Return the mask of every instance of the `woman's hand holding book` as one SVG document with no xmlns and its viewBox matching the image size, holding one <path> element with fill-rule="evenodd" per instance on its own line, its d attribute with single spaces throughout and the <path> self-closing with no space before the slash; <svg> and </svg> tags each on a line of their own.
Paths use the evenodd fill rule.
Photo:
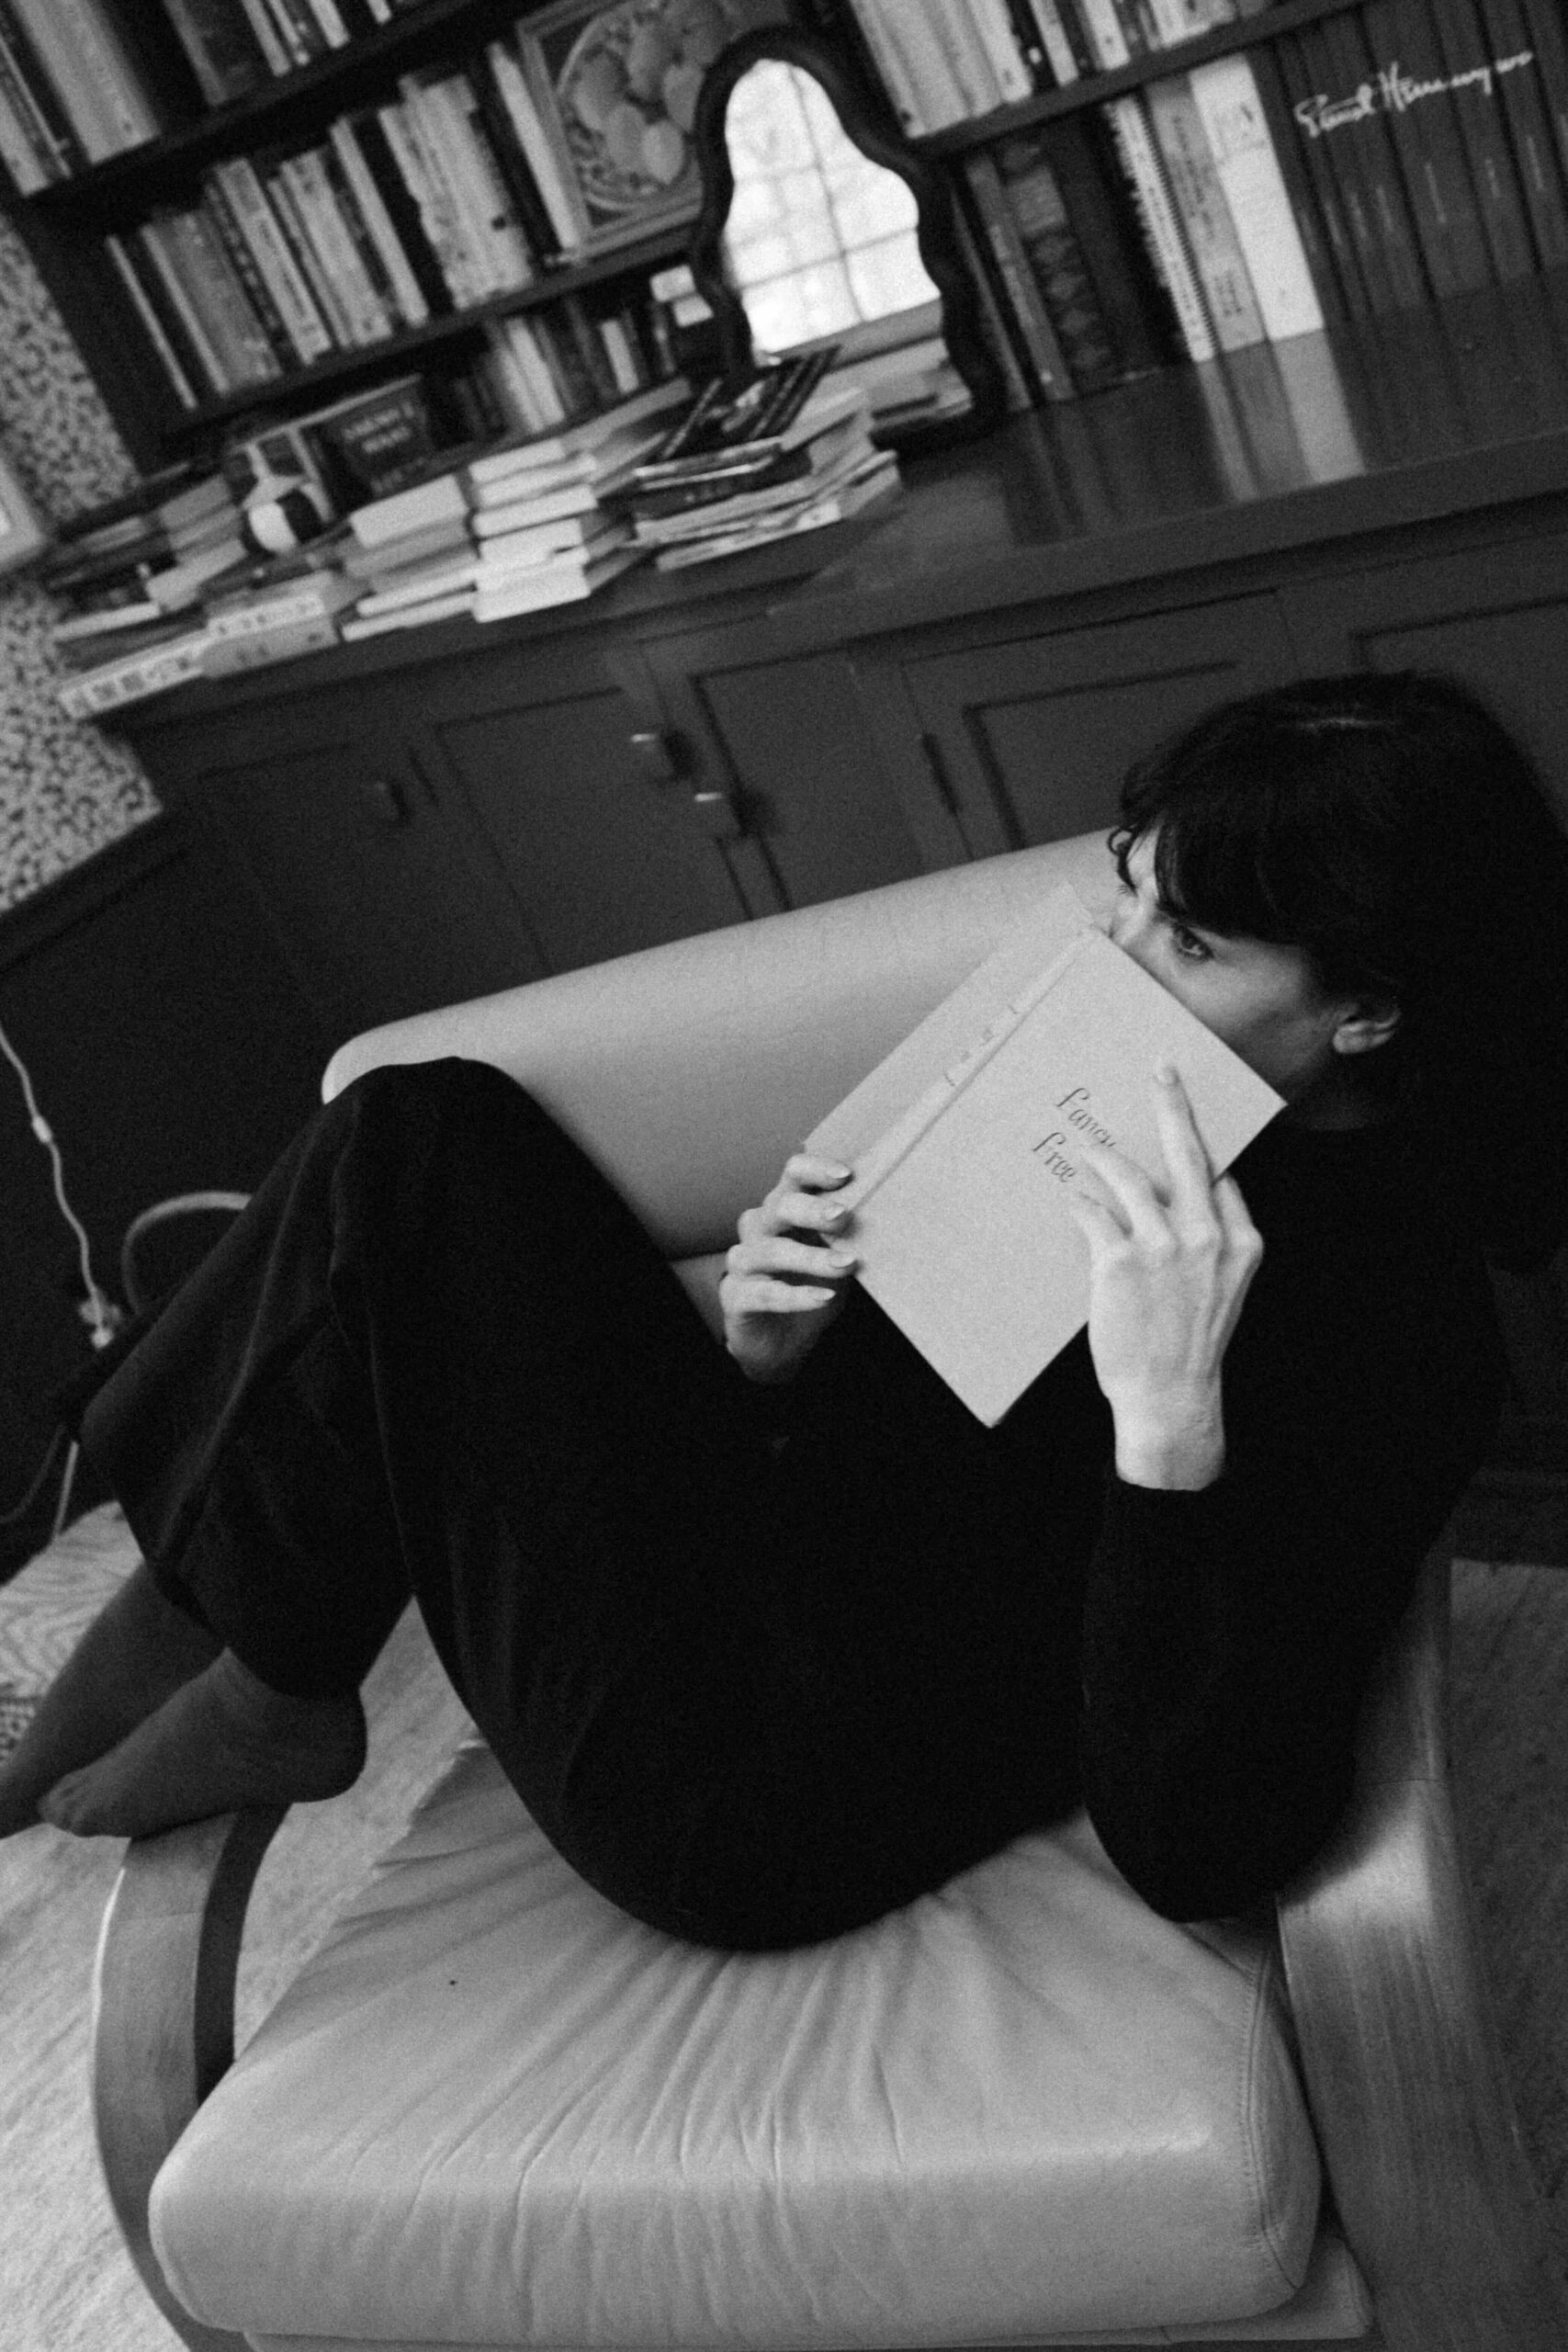
<svg viewBox="0 0 1568 2352">
<path fill-rule="evenodd" d="M 1221 1401 L 1221 1363 L 1264 1247 L 1233 1178 L 1214 1178 L 1179 1075 L 1166 1064 L 1156 1075 L 1156 1120 L 1169 1182 L 1157 1187 L 1125 1154 L 1096 1144 L 1082 1150 L 1086 1178 L 1067 1202 L 1089 1247 L 1090 1266 L 1089 1342 L 1097 1376 L 1114 1414 L 1117 1475 L 1133 1485 L 1192 1489 L 1211 1484 L 1224 1467 L 1224 1439 Z"/>
<path fill-rule="evenodd" d="M 843 1304 L 858 1256 L 840 1239 L 852 1216 L 847 1205 L 826 1197 L 849 1180 L 851 1170 L 803 1151 L 791 1156 L 779 1180 L 761 1204 L 744 1213 L 739 1221 L 739 1240 L 729 1250 L 719 1291 L 728 1349 L 750 1379 L 773 1385 L 791 1379 Z"/>
</svg>

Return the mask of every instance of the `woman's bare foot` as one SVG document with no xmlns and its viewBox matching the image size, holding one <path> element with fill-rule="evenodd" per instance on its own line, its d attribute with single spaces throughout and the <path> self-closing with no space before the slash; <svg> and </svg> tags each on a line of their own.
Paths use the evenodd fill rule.
<svg viewBox="0 0 1568 2352">
<path fill-rule="evenodd" d="M 221 1646 L 220 1640 L 166 1600 L 145 1564 L 139 1566 L 89 1627 L 41 1701 L 32 1723 L 0 1772 L 0 1838 L 36 1823 L 39 1801 L 62 1776 L 114 1749 L 144 1718 L 216 1658 Z"/>
<path fill-rule="evenodd" d="M 320 1800 L 341 1793 L 356 1779 L 366 1758 L 365 1717 L 356 1695 L 305 1700 L 276 1692 L 252 1674 L 231 1652 L 224 1651 L 209 1667 L 180 1688 L 107 1754 L 62 1778 L 39 1803 L 40 1817 L 73 1834 L 138 1838 L 238 1808 Z"/>
</svg>

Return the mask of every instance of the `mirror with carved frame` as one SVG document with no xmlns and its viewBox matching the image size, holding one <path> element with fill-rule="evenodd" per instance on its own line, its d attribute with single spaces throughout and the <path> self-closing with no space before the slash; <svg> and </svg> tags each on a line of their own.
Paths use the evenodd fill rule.
<svg viewBox="0 0 1568 2352">
<path fill-rule="evenodd" d="M 961 255 L 948 183 L 908 146 L 885 109 L 827 43 L 790 28 L 767 28 L 741 37 L 707 72 L 692 130 L 703 196 L 688 254 L 693 280 L 714 313 L 725 373 L 743 379 L 755 366 L 827 343 L 873 381 L 878 444 L 910 452 L 968 439 L 998 423 L 1006 406 L 1002 375 L 983 336 L 977 296 Z"/>
</svg>

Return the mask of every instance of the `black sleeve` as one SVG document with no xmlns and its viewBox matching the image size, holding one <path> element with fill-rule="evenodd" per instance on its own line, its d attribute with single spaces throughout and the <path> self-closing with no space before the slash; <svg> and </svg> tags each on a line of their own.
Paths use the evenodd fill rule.
<svg viewBox="0 0 1568 2352">
<path fill-rule="evenodd" d="M 1225 1362 L 1226 1466 L 1200 1492 L 1153 1490 L 1111 1479 L 1086 1592 L 1081 1765 L 1088 1809 L 1112 1860 L 1155 1910 L 1188 1921 L 1245 1911 L 1282 1885 L 1325 1842 L 1348 1795 L 1359 1707 L 1380 1647 L 1406 1606 L 1419 1566 L 1490 1442 L 1502 1385 L 1500 1350 L 1483 1269 L 1463 1253 L 1386 1265 L 1270 1264 L 1268 1250 Z"/>
</svg>

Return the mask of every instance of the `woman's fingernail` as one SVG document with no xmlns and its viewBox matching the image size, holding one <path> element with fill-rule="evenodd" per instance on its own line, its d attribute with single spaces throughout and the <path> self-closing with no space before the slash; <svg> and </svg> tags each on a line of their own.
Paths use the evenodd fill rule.
<svg viewBox="0 0 1568 2352">
<path fill-rule="evenodd" d="M 823 1214 L 825 1222 L 840 1220 L 849 1214 L 849 1204 L 840 1202 L 826 1204 Z"/>
<path fill-rule="evenodd" d="M 857 1261 L 855 1252 L 843 1249 L 835 1249 L 827 1253 L 827 1263 L 831 1267 L 841 1270 L 847 1270 L 854 1266 Z"/>
</svg>

